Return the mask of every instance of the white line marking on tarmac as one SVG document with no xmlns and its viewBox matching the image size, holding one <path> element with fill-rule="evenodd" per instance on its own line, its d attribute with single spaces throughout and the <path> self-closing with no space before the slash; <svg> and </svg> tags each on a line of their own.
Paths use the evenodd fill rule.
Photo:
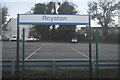
<svg viewBox="0 0 120 80">
<path fill-rule="evenodd" d="M 80 54 L 89 59 L 90 58 L 86 55 L 77 50 L 69 45 L 67 45 L 67 46 Z"/>
<path fill-rule="evenodd" d="M 28 61 L 43 61 L 41 60 L 46 61 L 54 60 L 63 61 L 68 60 L 69 61 L 82 60 L 86 60 L 86 61 L 90 59 L 28 59 Z"/>
<path fill-rule="evenodd" d="M 41 46 L 36 50 L 27 57 L 24 59 L 26 60 L 32 56 L 33 55 L 39 50 L 46 45 L 44 44 Z"/>
</svg>

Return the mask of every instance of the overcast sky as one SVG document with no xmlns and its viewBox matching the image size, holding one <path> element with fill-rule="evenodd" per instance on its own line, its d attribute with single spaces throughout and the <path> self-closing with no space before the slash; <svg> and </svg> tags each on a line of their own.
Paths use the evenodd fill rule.
<svg viewBox="0 0 120 80">
<path fill-rule="evenodd" d="M 0 0 L 1 3 L 2 1 L 2 6 L 4 6 L 8 7 L 9 15 L 11 15 L 7 18 L 16 18 L 18 13 L 21 14 L 19 13 L 23 14 L 30 10 L 31 10 L 32 6 L 33 8 L 35 4 L 38 3 L 46 3 L 51 1 L 62 2 L 66 0 Z M 77 6 L 76 10 L 80 13 L 77 14 L 87 14 L 87 10 L 88 8 L 87 3 L 90 1 L 94 1 L 92 0 L 68 0 L 66 1 L 72 2 L 77 5 Z M 100 26 L 95 22 L 93 20 L 91 24 L 94 26 Z"/>
</svg>

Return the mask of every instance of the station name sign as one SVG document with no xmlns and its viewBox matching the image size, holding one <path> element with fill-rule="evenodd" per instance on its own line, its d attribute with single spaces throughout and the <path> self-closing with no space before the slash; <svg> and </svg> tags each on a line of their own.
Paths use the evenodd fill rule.
<svg viewBox="0 0 120 80">
<path fill-rule="evenodd" d="M 40 25 L 38 24 L 45 25 L 89 25 L 89 16 L 87 15 L 58 15 L 44 14 L 19 14 L 18 17 L 18 23 L 22 25 L 30 24 L 35 25 Z"/>
</svg>

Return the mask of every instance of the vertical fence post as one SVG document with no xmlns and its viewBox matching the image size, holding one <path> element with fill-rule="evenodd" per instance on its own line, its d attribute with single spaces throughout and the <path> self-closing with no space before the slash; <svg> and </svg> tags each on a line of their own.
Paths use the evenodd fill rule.
<svg viewBox="0 0 120 80">
<path fill-rule="evenodd" d="M 95 62 L 95 60 L 92 60 L 92 64 L 93 76 L 94 78 L 96 71 L 95 73 L 96 68 L 95 65 L 96 67 Z"/>
<path fill-rule="evenodd" d="M 98 39 L 99 37 L 98 30 L 96 30 L 96 78 L 98 78 Z"/>
<path fill-rule="evenodd" d="M 56 61 L 54 60 L 53 59 L 52 70 L 52 74 L 54 79 L 56 75 L 56 66 L 55 65 Z"/>
<path fill-rule="evenodd" d="M 14 75 L 15 75 L 15 61 L 13 60 L 11 64 L 11 74 Z"/>
<path fill-rule="evenodd" d="M 22 57 L 22 68 L 23 76 L 24 76 L 25 64 L 25 28 L 23 28 L 23 34 L 22 38 L 23 36 L 22 41 L 22 54 L 23 52 Z"/>
</svg>

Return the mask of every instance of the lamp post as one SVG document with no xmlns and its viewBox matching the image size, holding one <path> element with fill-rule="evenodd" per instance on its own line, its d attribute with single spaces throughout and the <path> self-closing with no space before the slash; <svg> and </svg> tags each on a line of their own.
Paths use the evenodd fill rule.
<svg viewBox="0 0 120 80">
<path fill-rule="evenodd" d="M 87 36 L 86 32 L 85 35 L 84 33 L 85 37 Z"/>
<path fill-rule="evenodd" d="M 120 27 L 120 8 L 118 11 L 118 27 Z"/>
<path fill-rule="evenodd" d="M 86 33 L 84 34 L 85 38 L 85 42 L 87 42 L 87 38 L 86 40 L 87 36 L 87 34 Z"/>
</svg>

